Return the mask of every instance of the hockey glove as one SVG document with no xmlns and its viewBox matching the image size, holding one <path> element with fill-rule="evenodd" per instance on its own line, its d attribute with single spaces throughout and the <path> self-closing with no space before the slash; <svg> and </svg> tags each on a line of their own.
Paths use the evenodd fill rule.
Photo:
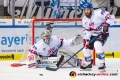
<svg viewBox="0 0 120 80">
<path fill-rule="evenodd" d="M 102 23 L 103 31 L 102 29 L 103 32 L 101 33 L 106 34 L 107 31 L 108 33 L 108 27 L 111 25 L 107 23 Z"/>
<path fill-rule="evenodd" d="M 28 68 L 36 68 L 37 64 L 36 59 L 37 61 L 37 55 L 33 54 L 29 54 L 27 55 L 28 59 Z"/>
<path fill-rule="evenodd" d="M 89 43 L 89 42 L 90 41 L 85 39 L 83 40 L 84 46 L 87 50 L 90 46 Z"/>
<path fill-rule="evenodd" d="M 71 41 L 70 45 L 72 46 L 81 44 L 83 39 L 81 35 L 78 34 L 74 36 L 75 37 L 71 39 Z"/>
</svg>

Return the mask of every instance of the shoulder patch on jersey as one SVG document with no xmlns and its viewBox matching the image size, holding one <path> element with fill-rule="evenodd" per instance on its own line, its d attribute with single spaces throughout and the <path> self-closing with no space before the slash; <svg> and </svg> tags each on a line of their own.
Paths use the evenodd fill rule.
<svg viewBox="0 0 120 80">
<path fill-rule="evenodd" d="M 101 14 L 104 15 L 105 11 L 106 10 L 101 10 Z"/>
<path fill-rule="evenodd" d="M 36 51 L 37 48 L 34 44 L 33 49 L 35 49 Z"/>
</svg>

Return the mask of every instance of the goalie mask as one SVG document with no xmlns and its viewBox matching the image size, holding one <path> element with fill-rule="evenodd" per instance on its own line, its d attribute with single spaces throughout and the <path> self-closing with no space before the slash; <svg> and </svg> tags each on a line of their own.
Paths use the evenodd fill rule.
<svg viewBox="0 0 120 80">
<path fill-rule="evenodd" d="M 45 30 L 47 31 L 42 32 L 42 37 L 43 41 L 47 44 L 49 44 L 50 40 L 51 34 L 49 30 Z"/>
</svg>

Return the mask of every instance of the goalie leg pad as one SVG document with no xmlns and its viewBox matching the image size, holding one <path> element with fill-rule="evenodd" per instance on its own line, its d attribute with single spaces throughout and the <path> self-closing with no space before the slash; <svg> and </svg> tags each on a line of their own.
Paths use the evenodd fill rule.
<svg viewBox="0 0 120 80">
<path fill-rule="evenodd" d="M 59 57 L 41 57 L 41 58 L 37 60 L 37 68 L 41 68 L 52 67 L 56 67 L 57 62 L 58 58 Z"/>
<path fill-rule="evenodd" d="M 64 50 L 60 50 L 58 53 L 58 55 L 63 55 L 64 57 L 64 59 L 65 61 L 69 59 L 72 55 L 74 55 L 74 53 L 68 49 L 62 49 Z M 68 61 L 68 64 L 73 67 L 75 67 L 80 64 L 77 63 L 79 59 L 77 56 L 74 56 L 74 57 Z"/>
</svg>

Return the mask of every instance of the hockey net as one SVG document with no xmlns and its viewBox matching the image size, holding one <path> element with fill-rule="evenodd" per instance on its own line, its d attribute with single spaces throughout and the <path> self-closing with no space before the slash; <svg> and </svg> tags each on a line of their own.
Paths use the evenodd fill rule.
<svg viewBox="0 0 120 80">
<path fill-rule="evenodd" d="M 28 37 L 25 45 L 24 52 L 22 55 L 21 59 L 19 60 L 22 62 L 27 61 L 27 58 L 28 52 L 32 45 L 41 39 L 41 34 L 45 29 L 46 31 L 46 24 L 47 22 L 51 22 L 54 23 L 53 26 L 52 35 L 53 35 L 64 38 L 69 39 L 73 38 L 75 35 L 75 34 L 79 34 L 83 36 L 83 31 L 81 23 L 82 25 L 82 19 L 34 19 L 34 21 L 33 19 L 29 25 L 28 32 Z M 74 52 L 74 53 L 76 52 L 83 47 L 82 43 L 81 45 L 70 48 L 70 50 Z M 93 50 L 93 64 L 95 64 L 95 53 Z M 82 50 L 79 54 L 78 52 L 78 56 L 82 58 L 83 58 L 83 55 Z"/>
</svg>

